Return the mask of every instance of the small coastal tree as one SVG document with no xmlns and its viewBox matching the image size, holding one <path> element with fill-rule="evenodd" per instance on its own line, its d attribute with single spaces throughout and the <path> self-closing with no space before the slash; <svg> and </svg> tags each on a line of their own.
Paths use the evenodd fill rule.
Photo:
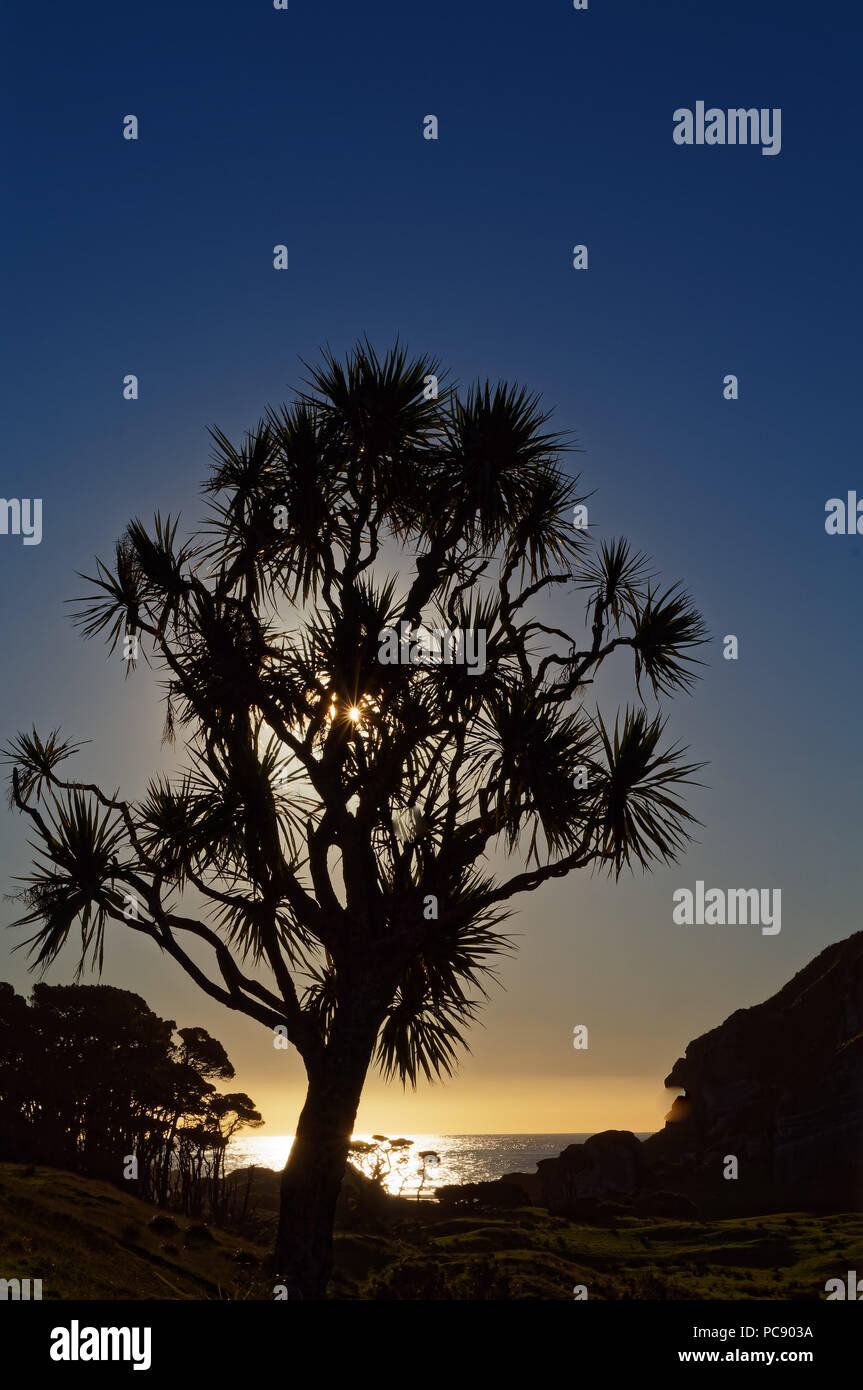
<svg viewBox="0 0 863 1390">
<path fill-rule="evenodd" d="M 450 1072 L 506 940 L 500 930 L 513 899 L 580 868 L 621 870 L 676 858 L 694 819 L 679 798 L 696 767 L 664 739 L 665 718 L 639 701 L 608 718 L 584 699 L 607 660 L 629 654 L 636 692 L 664 696 L 690 687 L 705 628 L 684 590 L 658 587 L 644 558 L 623 539 L 592 543 L 577 482 L 562 463 L 565 446 L 533 395 L 508 385 L 447 388 L 435 361 L 394 349 L 381 358 L 363 341 L 342 362 L 327 353 L 293 403 L 270 411 L 239 445 L 215 429 L 209 527 L 181 541 L 172 518 L 131 522 L 77 614 L 84 631 L 133 657 L 136 644 L 166 675 L 167 739 L 182 738 L 187 764 L 178 776 L 157 776 L 137 803 L 60 774 L 75 745 L 54 735 L 20 734 L 12 745 L 12 799 L 35 829 L 39 858 L 25 893 L 35 966 L 49 966 L 79 924 L 81 959 L 101 964 L 109 929 L 146 935 L 213 998 L 287 1038 L 302 1058 L 309 1085 L 283 1181 L 275 1267 L 293 1296 L 323 1297 L 331 1270 L 334 1213 L 360 1097 L 371 1064 L 411 1085 Z M 553 626 L 542 609 L 552 589 L 580 599 L 571 624 Z"/>
</svg>

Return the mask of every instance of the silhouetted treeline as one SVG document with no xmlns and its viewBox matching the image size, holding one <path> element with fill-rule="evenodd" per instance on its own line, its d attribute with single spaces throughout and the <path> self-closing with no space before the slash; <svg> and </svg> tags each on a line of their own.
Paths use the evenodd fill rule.
<svg viewBox="0 0 863 1390">
<path fill-rule="evenodd" d="M 29 1004 L 9 983 L 0 982 L 0 1159 L 13 1162 L 44 1163 L 121 1183 L 136 1194 L 192 1214 L 221 1215 L 225 1199 L 224 1166 L 226 1144 L 240 1128 L 264 1123 L 248 1094 L 218 1094 L 214 1081 L 230 1081 L 235 1074 L 223 1046 L 202 1028 L 177 1029 L 174 1022 L 160 1019 L 137 994 L 107 986 L 34 986 Z"/>
</svg>

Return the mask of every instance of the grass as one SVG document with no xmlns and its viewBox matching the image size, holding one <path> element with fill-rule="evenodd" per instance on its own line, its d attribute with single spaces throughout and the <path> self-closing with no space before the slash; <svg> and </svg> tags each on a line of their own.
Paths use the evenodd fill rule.
<svg viewBox="0 0 863 1390">
<path fill-rule="evenodd" d="M 348 1300 L 572 1300 L 575 1285 L 585 1285 L 590 1299 L 754 1300 L 823 1300 L 825 1281 L 858 1266 L 863 1237 L 863 1213 L 817 1216 L 799 1212 L 707 1222 L 620 1217 L 614 1227 L 590 1226 L 553 1217 L 538 1208 L 454 1216 L 437 1207 L 419 1204 L 411 1217 L 368 1232 L 340 1231 L 336 1237 L 336 1269 L 330 1296 Z M 194 1240 L 195 1221 L 169 1216 L 112 1185 L 55 1169 L 0 1164 L 0 1277 L 42 1279 L 44 1299 L 273 1299 L 273 1282 L 267 1271 L 273 1217 L 263 1223 L 259 1243 L 214 1227 L 211 1240 Z"/>
<path fill-rule="evenodd" d="M 247 1296 L 252 1287 L 258 1297 L 272 1298 L 271 1283 L 266 1280 L 262 1266 L 268 1252 L 232 1233 L 213 1230 L 214 1242 L 184 1244 L 186 1231 L 200 1223 L 176 1217 L 177 1230 L 152 1230 L 150 1223 L 158 1209 L 108 1183 L 41 1166 L 35 1169 L 0 1163 L 0 1278 L 42 1279 L 42 1299 L 193 1299 Z"/>
<path fill-rule="evenodd" d="M 386 1265 L 379 1249 L 363 1280 L 356 1251 L 350 1261 L 346 1251 L 357 1238 L 344 1234 L 337 1238 L 340 1255 L 334 1292 L 343 1298 L 392 1298 L 407 1297 L 450 1298 L 475 1275 L 476 1298 L 572 1300 L 575 1285 L 586 1285 L 589 1298 L 606 1300 L 647 1299 L 704 1300 L 823 1300 L 825 1281 L 855 1267 L 863 1240 L 863 1215 L 856 1213 L 823 1217 L 799 1213 L 707 1222 L 622 1218 L 614 1229 L 576 1224 L 525 1207 L 503 1216 L 475 1215 L 427 1226 L 423 1241 L 404 1242 L 396 1260 Z"/>
</svg>

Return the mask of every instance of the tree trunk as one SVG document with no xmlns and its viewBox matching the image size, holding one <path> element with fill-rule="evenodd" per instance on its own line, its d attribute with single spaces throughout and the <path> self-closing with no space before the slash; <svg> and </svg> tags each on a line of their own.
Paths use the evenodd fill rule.
<svg viewBox="0 0 863 1390">
<path fill-rule="evenodd" d="M 292 1148 L 282 1176 L 279 1225 L 275 1259 L 277 1281 L 286 1285 L 289 1298 L 324 1299 L 333 1264 L 333 1230 L 335 1213 L 359 1102 L 383 1013 L 376 1009 L 372 1018 L 349 1021 L 337 1015 L 323 1059 L 310 1070 L 308 1090 Z"/>
</svg>

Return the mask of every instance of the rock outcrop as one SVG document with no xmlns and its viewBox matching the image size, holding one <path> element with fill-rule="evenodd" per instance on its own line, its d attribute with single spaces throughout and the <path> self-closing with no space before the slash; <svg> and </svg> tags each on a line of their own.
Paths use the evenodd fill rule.
<svg viewBox="0 0 863 1390">
<path fill-rule="evenodd" d="M 530 1205 L 528 1194 L 522 1186 L 506 1178 L 495 1180 L 445 1185 L 435 1189 L 435 1195 L 442 1206 L 471 1209 L 476 1207 L 489 1208 L 500 1208 Z"/>
<path fill-rule="evenodd" d="M 539 1162 L 536 1175 L 508 1174 L 501 1182 L 522 1187 L 531 1202 L 548 1208 L 553 1214 L 601 1222 L 620 1213 L 674 1217 L 803 1209 L 863 1210 L 863 935 L 863 931 L 826 948 L 777 993 L 758 1006 L 736 1011 L 724 1023 L 691 1042 L 664 1083 L 685 1093 L 674 1100 L 664 1129 L 643 1142 L 629 1131 L 606 1131 L 568 1148 L 558 1157 Z M 727 1177 L 731 1157 L 737 1160 L 737 1177 Z"/>
<path fill-rule="evenodd" d="M 762 1004 L 735 1012 L 723 1024 L 691 1042 L 664 1084 L 684 1090 L 672 1107 L 664 1129 L 643 1143 L 646 1156 L 655 1169 L 673 1172 L 687 1190 L 721 1185 L 769 1204 L 863 1208 L 863 935 L 863 931 L 826 948 L 776 994 Z M 723 1180 L 723 1166 L 730 1155 L 738 1158 L 738 1182 Z"/>
<path fill-rule="evenodd" d="M 585 1200 L 612 1197 L 631 1197 L 655 1185 L 655 1177 L 644 1153 L 643 1145 L 632 1132 L 612 1130 L 593 1135 L 583 1143 L 568 1146 L 557 1159 L 541 1160 L 537 1165 L 542 1195 L 542 1203 L 552 1214 L 567 1215 Z"/>
</svg>

